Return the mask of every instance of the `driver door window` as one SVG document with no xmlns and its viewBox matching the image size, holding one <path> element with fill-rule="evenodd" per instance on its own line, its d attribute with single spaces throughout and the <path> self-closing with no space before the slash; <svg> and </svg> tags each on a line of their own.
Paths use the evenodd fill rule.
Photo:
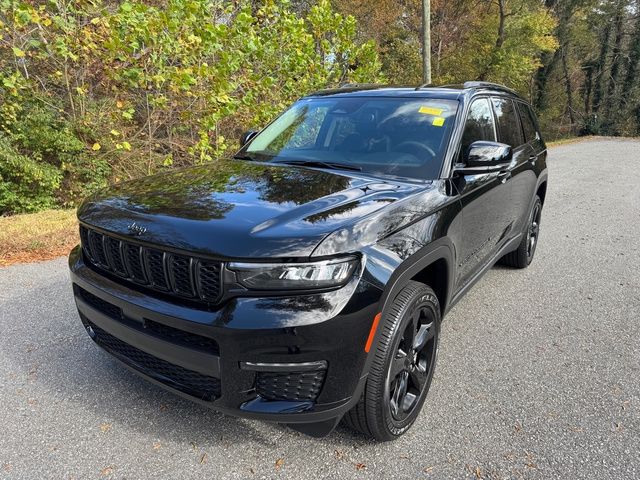
<svg viewBox="0 0 640 480">
<path fill-rule="evenodd" d="M 471 105 L 466 122 L 462 139 L 462 144 L 461 155 L 464 155 L 470 145 L 476 141 L 484 140 L 489 141 L 496 141 L 496 132 L 494 119 L 488 98 L 482 98 L 474 101 Z"/>
</svg>

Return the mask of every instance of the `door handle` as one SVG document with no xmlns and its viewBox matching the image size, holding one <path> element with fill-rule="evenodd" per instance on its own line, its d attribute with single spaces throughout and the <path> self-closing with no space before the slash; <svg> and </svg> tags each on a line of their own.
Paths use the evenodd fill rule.
<svg viewBox="0 0 640 480">
<path fill-rule="evenodd" d="M 530 163 L 535 163 L 536 159 L 537 161 L 538 155 L 533 154 L 531 155 L 530 155 L 528 159 Z"/>
<path fill-rule="evenodd" d="M 498 174 L 498 178 L 500 181 L 500 182 L 504 184 L 512 176 L 511 171 L 507 170 L 508 171 L 503 171 Z"/>
</svg>

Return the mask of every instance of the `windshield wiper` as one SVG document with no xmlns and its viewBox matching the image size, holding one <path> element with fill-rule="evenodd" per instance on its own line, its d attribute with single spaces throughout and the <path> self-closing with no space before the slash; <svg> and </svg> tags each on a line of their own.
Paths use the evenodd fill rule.
<svg viewBox="0 0 640 480">
<path fill-rule="evenodd" d="M 247 155 L 234 155 L 233 158 L 234 159 L 240 160 L 255 161 L 255 158 L 252 157 Z"/>
<path fill-rule="evenodd" d="M 337 162 L 329 162 L 314 160 L 287 160 L 285 161 L 278 161 L 273 163 L 283 164 L 297 166 L 302 166 L 323 168 L 332 169 L 338 169 L 354 171 L 360 171 L 363 169 L 357 166 L 345 164 Z"/>
</svg>

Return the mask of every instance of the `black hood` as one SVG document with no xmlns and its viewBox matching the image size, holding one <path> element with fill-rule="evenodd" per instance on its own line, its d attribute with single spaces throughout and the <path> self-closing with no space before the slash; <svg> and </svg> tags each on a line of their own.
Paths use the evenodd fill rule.
<svg viewBox="0 0 640 480">
<path fill-rule="evenodd" d="M 87 199 L 78 211 L 79 220 L 85 224 L 154 244 L 228 258 L 287 257 L 308 257 L 325 236 L 409 195 L 421 187 L 403 183 L 370 179 L 350 172 L 318 170 L 229 160 L 202 166 L 187 168 L 116 185 Z"/>
</svg>

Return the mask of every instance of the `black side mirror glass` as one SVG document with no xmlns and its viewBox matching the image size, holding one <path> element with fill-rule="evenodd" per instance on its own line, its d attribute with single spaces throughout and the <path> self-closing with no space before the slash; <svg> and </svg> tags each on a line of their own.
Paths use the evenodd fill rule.
<svg viewBox="0 0 640 480">
<path fill-rule="evenodd" d="M 245 132 L 244 132 L 240 138 L 240 145 L 243 146 L 256 136 L 258 132 L 257 130 L 249 130 Z"/>
</svg>

